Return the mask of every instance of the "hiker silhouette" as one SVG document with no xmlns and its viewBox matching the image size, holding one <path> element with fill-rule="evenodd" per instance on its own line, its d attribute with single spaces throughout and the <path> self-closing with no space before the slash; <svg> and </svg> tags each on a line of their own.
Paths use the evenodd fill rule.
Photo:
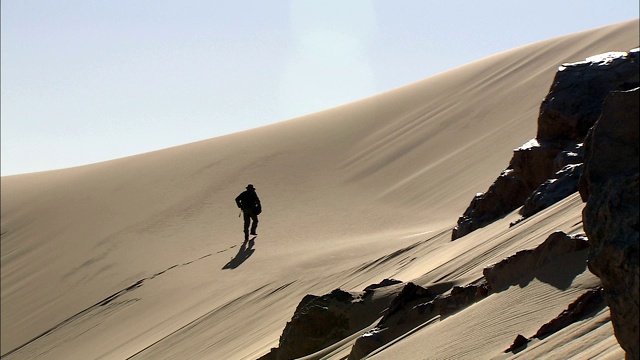
<svg viewBox="0 0 640 360">
<path fill-rule="evenodd" d="M 256 230 L 259 222 L 258 217 L 262 210 L 260 200 L 253 185 L 249 184 L 243 192 L 235 198 L 237 206 L 241 209 L 244 216 L 244 238 L 245 242 L 249 240 L 249 235 L 257 235 Z"/>
</svg>

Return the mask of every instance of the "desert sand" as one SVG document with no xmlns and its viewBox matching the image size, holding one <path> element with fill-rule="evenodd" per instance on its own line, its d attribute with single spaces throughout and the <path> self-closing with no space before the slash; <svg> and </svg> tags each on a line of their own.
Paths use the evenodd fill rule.
<svg viewBox="0 0 640 360">
<path fill-rule="evenodd" d="M 1 358 L 6 359 L 256 359 L 278 345 L 278 339 L 301 299 L 307 294 L 323 295 L 337 288 L 357 292 L 388 277 L 425 286 L 440 280 L 464 285 L 482 276 L 482 269 L 523 249 L 535 248 L 557 229 L 570 234 L 582 233 L 582 202 L 576 194 L 513 227 L 508 224 L 520 217 L 514 213 L 452 243 L 450 231 L 475 194 L 485 190 L 508 164 L 513 150 L 535 136 L 539 107 L 560 65 L 608 51 L 626 51 L 639 45 L 638 19 L 539 42 L 501 53 L 385 93 L 307 116 L 209 140 L 81 167 L 1 178 Z M 582 266 L 570 279 L 558 279 L 566 262 L 548 264 L 544 276 L 532 273 L 526 286 L 512 286 L 445 319 L 419 328 L 371 354 L 371 359 L 590 358 L 612 359 L 625 357 L 614 336 L 607 309 L 542 340 L 535 341 L 519 354 L 503 354 L 518 334 L 532 336 L 541 325 L 555 317 L 584 291 L 598 286 L 600 280 Z M 257 238 L 243 245 L 242 223 L 233 199 L 250 183 L 255 185 L 263 206 Z M 317 353 L 313 358 L 341 359 L 348 356 L 354 337 Z"/>
</svg>

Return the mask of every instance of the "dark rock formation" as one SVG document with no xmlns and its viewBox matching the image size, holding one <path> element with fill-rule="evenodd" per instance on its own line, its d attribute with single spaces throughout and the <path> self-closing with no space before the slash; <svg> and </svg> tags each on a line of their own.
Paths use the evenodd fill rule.
<svg viewBox="0 0 640 360">
<path fill-rule="evenodd" d="M 534 139 L 519 148 L 514 150 L 514 154 L 508 167 L 500 175 L 485 193 L 478 193 L 464 213 L 458 220 L 457 225 L 452 232 L 452 241 L 479 228 L 483 227 L 504 216 L 521 206 L 535 189 L 559 169 L 554 169 L 554 160 L 563 149 L 552 146 L 543 146 Z"/>
<path fill-rule="evenodd" d="M 433 294 L 427 289 L 410 282 L 405 285 L 400 293 L 392 300 L 379 323 L 384 324 L 390 322 L 390 318 L 404 308 L 409 304 L 418 300 L 428 299 L 433 298 Z"/>
<path fill-rule="evenodd" d="M 639 102 L 640 90 L 637 88 L 630 91 L 611 93 L 604 105 L 601 116 L 590 132 L 585 142 L 585 167 L 580 182 L 579 190 L 582 198 L 586 203 L 583 213 L 584 229 L 591 243 L 588 264 L 590 270 L 602 280 L 606 301 L 610 308 L 615 334 L 621 346 L 626 352 L 627 358 L 638 359 L 640 355 L 638 340 L 639 336 L 639 211 L 639 185 Z"/>
<path fill-rule="evenodd" d="M 291 359 L 307 355 L 334 343 L 349 335 L 349 320 L 346 314 L 349 308 L 353 306 L 354 295 L 337 289 L 327 295 L 321 296 L 306 295 L 298 306 L 291 321 L 287 323 L 280 339 L 278 357 L 284 359 Z"/>
<path fill-rule="evenodd" d="M 562 232 L 555 232 L 535 249 L 522 251 L 484 270 L 484 277 L 466 286 L 457 286 L 449 282 L 441 282 L 425 287 L 412 283 L 398 283 L 398 280 L 386 279 L 380 283 L 367 286 L 362 293 L 349 293 L 336 289 L 330 294 L 321 297 L 308 295 L 301 301 L 292 319 L 286 326 L 281 337 L 279 346 L 260 359 L 265 360 L 294 358 L 311 354 L 349 336 L 370 325 L 378 316 L 383 315 L 374 328 L 358 337 L 351 350 L 349 360 L 362 359 L 375 350 L 428 323 L 443 319 L 485 298 L 491 293 L 505 290 L 511 285 L 530 281 L 539 269 L 566 259 L 568 263 L 561 262 L 562 270 L 577 274 L 585 271 L 588 242 L 583 235 L 568 235 Z M 583 264 L 576 272 L 568 265 L 572 253 L 579 255 L 576 259 Z M 373 296 L 378 291 L 385 291 L 389 296 L 385 306 L 379 295 Z M 566 313 L 562 319 L 569 319 Z M 374 298 L 378 299 L 376 303 L 372 302 Z"/>
<path fill-rule="evenodd" d="M 505 216 L 526 203 L 522 216 L 530 216 L 575 192 L 578 168 L 565 168 L 566 165 L 581 163 L 580 147 L 589 129 L 596 121 L 602 110 L 602 104 L 609 92 L 616 90 L 627 90 L 638 86 L 639 79 L 638 62 L 638 50 L 634 49 L 628 53 L 621 52 L 598 55 L 581 62 L 562 65 L 557 72 L 549 93 L 541 104 L 538 120 L 538 129 L 536 138 L 516 149 L 509 165 L 485 193 L 477 194 L 458 222 L 452 233 L 452 241 Z"/>
<path fill-rule="evenodd" d="M 365 287 L 364 291 L 367 292 L 384 287 L 400 284 L 402 283 L 402 281 L 394 279 L 385 279 L 380 282 L 381 283 L 376 284 L 372 284 L 366 287 Z"/>
<path fill-rule="evenodd" d="M 560 169 L 550 178 L 546 180 L 536 189 L 531 194 L 525 201 L 523 206 L 519 212 L 523 219 L 533 215 L 543 210 L 576 192 L 578 182 L 582 169 L 582 164 L 584 152 L 583 143 L 576 143 L 568 146 L 555 157 L 553 161 L 553 169 Z"/>
<path fill-rule="evenodd" d="M 478 284 L 471 284 L 463 287 L 455 285 L 447 295 L 439 292 L 447 287 L 437 286 L 425 288 L 409 282 L 390 304 L 385 314 L 376 327 L 358 338 L 353 346 L 349 356 L 349 360 L 355 360 L 363 358 L 375 350 L 379 348 L 438 316 L 442 318 L 455 313 L 472 304 L 486 297 L 489 293 L 486 283 L 482 281 Z"/>
<path fill-rule="evenodd" d="M 534 249 L 522 250 L 511 256 L 495 264 L 488 266 L 483 270 L 483 274 L 491 291 L 496 292 L 502 291 L 508 288 L 509 286 L 528 282 L 533 279 L 534 274 L 534 270 L 540 268 L 553 261 L 560 259 L 565 255 L 569 253 L 586 249 L 589 247 L 587 239 L 580 235 L 568 235 L 560 231 L 551 234 L 544 242 Z"/>
<path fill-rule="evenodd" d="M 585 167 L 584 174 L 580 182 L 580 193 L 583 201 L 587 201 L 591 190 L 602 186 L 607 181 L 613 177 L 627 176 L 638 173 L 639 165 L 637 161 L 639 149 L 639 142 L 638 100 L 640 89 L 636 88 L 632 90 L 621 92 L 612 92 L 605 103 L 603 108 L 602 115 L 596 126 L 590 131 L 585 143 Z"/>
<path fill-rule="evenodd" d="M 601 310 L 606 306 L 604 299 L 602 286 L 599 288 L 587 291 L 572 303 L 560 314 L 555 318 L 543 325 L 541 327 L 534 336 L 534 338 L 542 339 L 578 321 L 588 317 Z"/>
<path fill-rule="evenodd" d="M 347 292 L 337 289 L 328 294 L 322 296 L 308 295 L 304 297 L 298 305 L 291 320 L 286 325 L 280 338 L 278 347 L 273 349 L 259 359 L 264 360 L 291 359 L 302 357 L 313 353 L 329 346 L 361 330 L 374 322 L 388 306 L 392 298 L 402 289 L 402 285 L 396 285 L 398 280 L 385 280 L 381 283 L 372 285 L 362 292 Z M 388 294 L 375 294 L 383 288 Z"/>
<path fill-rule="evenodd" d="M 578 190 L 578 183 L 582 169 L 582 164 L 571 164 L 566 166 L 556 173 L 552 178 L 548 179 L 534 191 L 526 200 L 523 206 L 519 212 L 524 218 L 531 216 L 545 209 L 574 193 Z"/>
<path fill-rule="evenodd" d="M 514 352 L 514 353 L 521 349 L 531 341 L 524 336 L 520 334 L 518 334 L 515 339 L 512 345 L 503 352 L 507 353 L 510 352 Z"/>
<path fill-rule="evenodd" d="M 423 306 L 419 311 L 419 316 L 414 312 L 411 317 L 407 317 L 407 312 L 412 309 L 420 307 L 424 303 L 433 299 L 434 295 L 429 289 L 420 286 L 410 282 L 405 284 L 400 293 L 390 302 L 381 319 L 375 328 L 360 336 L 352 348 L 348 360 L 361 359 L 373 351 L 410 330 L 426 318 L 431 318 L 436 315 L 431 313 L 432 307 L 427 308 Z"/>
<path fill-rule="evenodd" d="M 444 296 L 440 296 L 434 299 L 433 304 L 434 308 L 441 319 L 447 316 L 452 315 L 470 305 L 483 299 L 489 295 L 489 288 L 486 282 L 483 281 L 478 284 L 472 284 L 465 286 L 454 286 L 449 294 Z"/>
<path fill-rule="evenodd" d="M 635 49 L 627 53 L 623 52 L 614 52 L 593 56 L 581 62 L 564 64 L 558 70 L 549 93 L 542 102 L 538 119 L 538 130 L 536 138 L 541 142 L 559 142 L 566 144 L 573 142 L 582 142 L 588 131 L 594 124 L 601 114 L 603 101 L 611 91 L 632 89 L 638 86 L 640 80 L 638 66 L 639 52 Z"/>
</svg>

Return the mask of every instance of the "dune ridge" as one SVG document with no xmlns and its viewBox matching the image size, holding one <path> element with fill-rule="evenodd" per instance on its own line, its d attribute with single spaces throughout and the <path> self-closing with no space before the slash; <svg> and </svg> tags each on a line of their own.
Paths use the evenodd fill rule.
<svg viewBox="0 0 640 360">
<path fill-rule="evenodd" d="M 513 149 L 534 137 L 539 106 L 559 65 L 609 51 L 625 51 L 639 45 L 638 19 L 520 47 L 373 97 L 297 119 L 179 147 L 76 168 L 2 178 L 2 281 L 1 354 L 4 359 L 40 358 L 59 359 L 113 358 L 153 359 L 177 357 L 186 358 L 256 359 L 272 349 L 300 300 L 307 294 L 326 294 L 337 288 L 357 292 L 388 277 L 423 285 L 445 280 L 465 285 L 481 277 L 483 268 L 521 250 L 537 247 L 551 232 L 580 233 L 582 203 L 576 194 L 509 228 L 517 212 L 451 243 L 449 233 L 473 194 L 485 190 L 507 163 Z M 579 274 L 565 290 L 536 279 L 524 288 L 511 287 L 488 302 L 480 302 L 442 322 L 409 335 L 371 358 L 414 358 L 426 353 L 464 357 L 500 356 L 518 334 L 531 336 L 584 292 L 600 285 L 598 279 L 587 271 Z M 530 345 L 530 349 L 583 356 L 621 357 L 610 322 L 605 312 L 571 328 L 583 331 L 579 338 L 567 330 Z M 241 225 L 233 199 L 249 182 L 255 185 L 265 208 L 251 253 L 242 248 Z M 320 357 L 345 358 L 354 338 Z M 589 349 L 579 348 L 581 338 L 595 345 Z M 513 356 L 535 357 L 529 350 Z M 495 334 L 490 342 L 480 332 Z M 474 320 L 495 317 L 491 323 Z"/>
</svg>

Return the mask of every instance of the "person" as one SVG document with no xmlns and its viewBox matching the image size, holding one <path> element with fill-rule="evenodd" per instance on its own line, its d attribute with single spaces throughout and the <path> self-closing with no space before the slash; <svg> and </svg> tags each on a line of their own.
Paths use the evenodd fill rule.
<svg viewBox="0 0 640 360">
<path fill-rule="evenodd" d="M 241 209 L 244 216 L 244 229 L 245 241 L 248 241 L 249 234 L 256 236 L 256 232 L 258 223 L 258 216 L 262 210 L 260 200 L 253 185 L 249 184 L 243 192 L 235 198 L 237 206 Z M 251 224 L 251 232 L 248 231 Z"/>
</svg>

